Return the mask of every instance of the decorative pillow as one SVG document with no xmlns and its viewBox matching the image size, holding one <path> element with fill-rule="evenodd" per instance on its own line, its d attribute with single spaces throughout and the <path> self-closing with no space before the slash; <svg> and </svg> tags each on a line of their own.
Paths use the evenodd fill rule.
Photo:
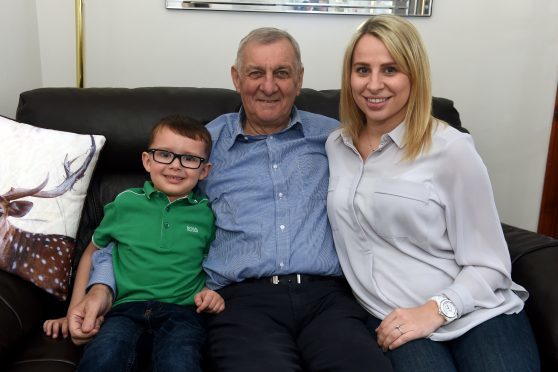
<svg viewBox="0 0 558 372">
<path fill-rule="evenodd" d="M 105 137 L 98 135 L 84 135 L 39 128 L 0 117 L 0 147 L 2 151 L 0 157 L 0 269 L 11 273 L 31 282 L 62 300 L 67 299 L 68 285 L 74 252 L 76 234 L 87 190 L 99 153 L 105 142 Z"/>
</svg>

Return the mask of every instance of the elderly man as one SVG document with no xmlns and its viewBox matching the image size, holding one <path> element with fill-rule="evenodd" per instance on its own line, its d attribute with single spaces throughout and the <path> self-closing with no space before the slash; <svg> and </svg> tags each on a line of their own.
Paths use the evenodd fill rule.
<svg viewBox="0 0 558 372">
<path fill-rule="evenodd" d="M 225 300 L 225 312 L 207 318 L 209 363 L 213 370 L 222 371 L 388 371 L 392 369 L 365 326 L 366 312 L 356 303 L 343 277 L 334 247 L 326 210 L 328 167 L 324 146 L 327 135 L 340 124 L 333 119 L 295 109 L 294 101 L 301 89 L 304 71 L 297 42 L 286 32 L 273 28 L 260 28 L 249 33 L 240 43 L 235 64 L 231 69 L 232 78 L 243 104 L 240 112 L 223 115 L 207 125 L 214 141 L 212 155 L 213 171 L 200 187 L 208 196 L 217 221 L 216 237 L 204 263 L 208 287 L 218 290 Z M 96 315 L 105 313 L 110 306 L 111 293 L 107 286 L 95 285 L 83 302 L 70 311 L 70 330 L 75 341 L 88 340 Z M 94 273 L 112 273 L 110 259 L 96 264 Z"/>
</svg>

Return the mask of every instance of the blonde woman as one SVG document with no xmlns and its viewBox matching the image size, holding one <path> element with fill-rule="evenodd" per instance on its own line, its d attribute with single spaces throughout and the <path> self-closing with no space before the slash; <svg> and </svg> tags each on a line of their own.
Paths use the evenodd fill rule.
<svg viewBox="0 0 558 372">
<path fill-rule="evenodd" d="M 346 51 L 343 68 L 340 112 L 342 127 L 331 134 L 325 144 L 330 164 L 330 183 L 328 195 L 328 213 L 338 254 L 344 273 L 361 305 L 370 313 L 369 326 L 397 371 L 535 371 L 540 369 L 537 349 L 523 306 L 528 295 L 524 288 L 512 282 L 510 258 L 501 228 L 487 171 L 469 136 L 431 117 L 431 86 L 428 58 L 419 34 L 412 24 L 398 16 L 382 15 L 371 18 L 358 28 Z"/>
</svg>

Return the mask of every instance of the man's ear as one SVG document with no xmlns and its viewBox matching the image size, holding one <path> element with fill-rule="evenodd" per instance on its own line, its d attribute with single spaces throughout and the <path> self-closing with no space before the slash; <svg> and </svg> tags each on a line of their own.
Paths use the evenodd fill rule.
<svg viewBox="0 0 558 372">
<path fill-rule="evenodd" d="M 234 85 L 237 92 L 240 92 L 240 74 L 235 65 L 231 66 L 231 77 Z"/>
<path fill-rule="evenodd" d="M 298 83 L 297 90 L 297 95 L 299 95 L 302 87 L 303 83 L 304 67 L 301 67 L 299 72 L 298 73 L 298 79 L 297 85 Z"/>
<path fill-rule="evenodd" d="M 151 160 L 148 152 L 142 152 L 142 163 L 144 167 L 144 168 L 149 174 L 151 165 Z"/>
</svg>

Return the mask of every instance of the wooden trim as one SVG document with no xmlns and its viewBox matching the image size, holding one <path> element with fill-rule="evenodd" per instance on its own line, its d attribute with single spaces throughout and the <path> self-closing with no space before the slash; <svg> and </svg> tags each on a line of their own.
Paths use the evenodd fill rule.
<svg viewBox="0 0 558 372">
<path fill-rule="evenodd" d="M 558 88 L 555 103 L 554 114 L 551 131 L 544 186 L 541 204 L 538 229 L 538 233 L 558 238 Z"/>
</svg>

